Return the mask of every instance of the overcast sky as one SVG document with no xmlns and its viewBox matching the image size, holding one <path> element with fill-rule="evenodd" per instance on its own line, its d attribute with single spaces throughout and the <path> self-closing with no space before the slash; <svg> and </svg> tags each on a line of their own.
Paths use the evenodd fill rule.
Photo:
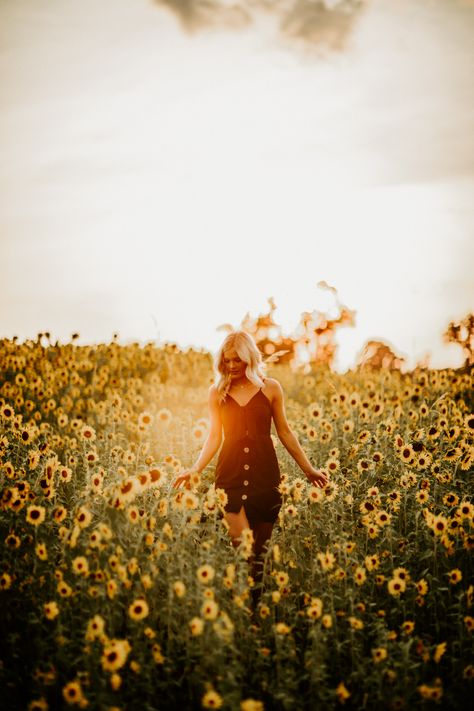
<svg viewBox="0 0 474 711">
<path fill-rule="evenodd" d="M 215 328 L 226 321 L 237 327 L 248 310 L 253 316 L 265 310 L 270 295 L 278 306 L 275 316 L 289 334 L 303 312 L 328 306 L 324 294 L 315 286 L 322 279 L 337 289 L 341 302 L 356 311 L 356 328 L 340 330 L 337 367 L 347 368 L 368 338 L 383 339 L 412 364 L 430 351 L 434 368 L 462 363 L 461 349 L 441 343 L 447 323 L 474 310 L 474 81 L 474 4 L 468 0 L 367 0 L 347 21 L 308 14 L 315 3 L 278 3 L 275 14 L 254 11 L 255 3 L 209 2 L 206 16 L 199 1 L 191 23 L 172 0 L 0 0 L 0 278 L 1 336 L 28 338 L 45 329 L 64 342 L 77 330 L 83 342 L 107 341 L 118 331 L 121 341 L 158 339 L 215 349 L 224 336 Z M 289 12 L 297 4 L 300 15 Z"/>
</svg>

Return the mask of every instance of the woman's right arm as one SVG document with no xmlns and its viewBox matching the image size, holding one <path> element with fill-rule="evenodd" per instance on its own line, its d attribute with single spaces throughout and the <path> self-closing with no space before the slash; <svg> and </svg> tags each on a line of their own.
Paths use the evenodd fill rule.
<svg viewBox="0 0 474 711">
<path fill-rule="evenodd" d="M 173 488 L 179 488 L 183 482 L 187 482 L 192 473 L 201 473 L 212 459 L 220 447 L 222 439 L 222 421 L 220 415 L 218 400 L 218 394 L 215 385 L 211 385 L 209 389 L 208 400 L 208 405 L 210 420 L 210 427 L 208 436 L 195 463 L 192 467 L 181 474 L 173 481 Z"/>
</svg>

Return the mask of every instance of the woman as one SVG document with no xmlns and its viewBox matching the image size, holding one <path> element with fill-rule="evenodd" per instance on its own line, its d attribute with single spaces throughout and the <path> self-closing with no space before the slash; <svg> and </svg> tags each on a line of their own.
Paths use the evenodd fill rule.
<svg viewBox="0 0 474 711">
<path fill-rule="evenodd" d="M 312 484 L 322 487 L 327 483 L 327 475 L 313 467 L 290 428 L 286 418 L 282 387 L 276 379 L 264 377 L 262 357 L 253 338 L 244 331 L 234 331 L 227 336 L 216 354 L 214 365 L 217 376 L 216 382 L 209 389 L 208 402 L 210 417 L 210 431 L 197 460 L 193 466 L 175 479 L 173 487 L 188 486 L 189 477 L 196 472 L 200 474 L 217 452 L 222 442 L 222 427 L 224 431 L 224 440 L 215 469 L 215 486 L 224 489 L 228 498 L 224 514 L 234 546 L 239 546 L 243 528 L 251 528 L 254 538 L 252 562 L 252 573 L 257 585 L 254 589 L 254 605 L 258 597 L 258 585 L 263 575 L 263 555 L 281 506 L 281 496 L 279 490 L 280 470 L 270 433 L 272 418 L 280 440 Z"/>
</svg>

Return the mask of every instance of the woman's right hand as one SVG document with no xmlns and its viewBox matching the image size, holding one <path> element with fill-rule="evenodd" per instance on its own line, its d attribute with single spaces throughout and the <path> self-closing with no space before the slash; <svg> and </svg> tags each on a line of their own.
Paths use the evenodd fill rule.
<svg viewBox="0 0 474 711">
<path fill-rule="evenodd" d="M 183 472 L 174 479 L 172 483 L 172 488 L 180 488 L 183 483 L 186 489 L 190 489 L 190 485 L 189 481 L 192 474 L 198 474 L 197 470 L 193 469 L 188 469 Z"/>
</svg>

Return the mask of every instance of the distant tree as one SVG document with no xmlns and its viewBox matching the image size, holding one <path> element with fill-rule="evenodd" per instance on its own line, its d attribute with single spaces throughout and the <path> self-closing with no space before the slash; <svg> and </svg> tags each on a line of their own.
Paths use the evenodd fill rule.
<svg viewBox="0 0 474 711">
<path fill-rule="evenodd" d="M 318 288 L 331 292 L 335 300 L 334 316 L 319 311 L 305 312 L 301 314 L 299 324 L 291 335 L 284 335 L 280 325 L 274 320 L 275 303 L 272 297 L 268 298 L 269 311 L 256 317 L 252 317 L 247 313 L 238 327 L 252 335 L 267 362 L 289 363 L 294 367 L 304 367 L 308 368 L 313 364 L 332 366 L 337 350 L 335 335 L 338 328 L 346 326 L 355 326 L 355 313 L 339 302 L 336 289 L 323 281 L 318 283 Z M 217 330 L 230 331 L 234 329 L 231 324 L 222 324 Z"/>
<path fill-rule="evenodd" d="M 364 346 L 356 360 L 356 368 L 362 368 L 366 367 L 378 369 L 396 370 L 400 370 L 401 366 L 405 363 L 405 358 L 397 355 L 395 353 L 389 345 L 382 341 L 370 340 Z"/>
<path fill-rule="evenodd" d="M 456 322 L 450 322 L 446 330 L 443 334 L 443 340 L 448 343 L 456 343 L 462 347 L 465 358 L 464 368 L 471 367 L 474 363 L 474 313 L 470 313 L 460 321 Z"/>
<path fill-rule="evenodd" d="M 155 4 L 170 10 L 175 14 L 186 31 L 193 32 L 208 27 L 223 27 L 238 29 L 247 26 L 253 22 L 257 12 L 264 12 L 277 18 L 279 30 L 283 36 L 289 39 L 301 40 L 308 46 L 328 48 L 335 51 L 344 49 L 357 17 L 367 5 L 367 0 L 154 0 Z"/>
</svg>

